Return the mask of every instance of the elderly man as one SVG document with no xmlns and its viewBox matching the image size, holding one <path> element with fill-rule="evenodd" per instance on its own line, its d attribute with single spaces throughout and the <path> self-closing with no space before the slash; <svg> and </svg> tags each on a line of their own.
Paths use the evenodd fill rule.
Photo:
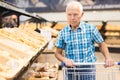
<svg viewBox="0 0 120 80">
<path fill-rule="evenodd" d="M 105 67 L 110 67 L 114 65 L 114 62 L 110 56 L 109 53 L 108 49 L 100 33 L 96 27 L 88 23 L 81 21 L 81 19 L 84 13 L 82 5 L 81 6 L 80 2 L 74 1 L 70 1 L 72 2 L 69 2 L 66 8 L 66 12 L 67 18 L 69 24 L 62 29 L 59 34 L 55 46 L 56 44 L 57 49 L 55 54 L 56 58 L 62 62 L 64 62 L 69 69 L 69 67 L 84 68 L 95 68 L 95 65 L 87 65 L 75 66 L 74 64 L 75 62 L 86 63 L 94 63 L 97 59 L 96 55 L 94 54 L 95 50 L 94 42 L 95 44 L 95 41 L 98 45 L 101 51 L 105 58 Z M 77 75 L 75 80 L 95 80 L 95 75 L 84 75 L 82 76 L 79 77 Z M 77 71 L 84 72 L 95 72 L 95 70 L 79 70 Z M 73 77 L 74 74 L 70 74 L 72 75 L 68 75 L 68 79 L 65 80 L 74 80 Z M 65 55 L 64 57 L 62 53 L 64 49 L 65 51 Z M 68 71 L 71 72 L 72 70 Z"/>
</svg>

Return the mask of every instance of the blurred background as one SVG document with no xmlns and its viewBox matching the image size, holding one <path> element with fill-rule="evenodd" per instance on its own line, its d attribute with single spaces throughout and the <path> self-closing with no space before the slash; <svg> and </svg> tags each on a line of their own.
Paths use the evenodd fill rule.
<svg viewBox="0 0 120 80">
<path fill-rule="evenodd" d="M 44 50 L 40 56 L 33 57 L 32 59 L 37 59 L 36 63 L 37 62 L 43 63 L 50 62 L 48 63 L 56 64 L 56 62 L 59 66 L 58 72 L 58 76 L 53 79 L 54 80 L 62 80 L 63 77 L 61 67 L 61 63 L 56 59 L 54 55 L 55 51 L 55 47 L 54 44 L 57 38 L 59 31 L 63 28 L 68 24 L 67 21 L 66 17 L 65 8 L 68 2 L 73 0 L 0 0 L 0 27 L 1 29 L 8 28 L 18 28 L 32 31 L 30 32 L 34 31 L 47 38 L 50 40 L 47 47 L 44 48 Z M 96 26 L 100 32 L 104 39 L 107 44 L 107 45 L 112 56 L 115 61 L 120 61 L 120 17 L 120 0 L 75 0 L 78 1 L 83 5 L 84 12 L 85 12 L 82 19 L 84 21 L 92 24 Z M 98 46 L 95 43 L 96 51 L 97 52 L 95 52 L 98 57 L 98 62 L 103 62 L 104 60 L 103 56 L 100 53 Z M 28 75 L 29 73 L 25 75 L 24 78 L 29 78 L 30 76 Z M 31 65 L 35 62 L 33 61 L 29 61 L 31 62 L 30 66 Z M 39 80 L 35 78 L 31 80 Z M 36 34 L 37 33 L 33 34 L 36 35 Z M 13 34 L 10 35 L 13 36 Z M 34 39 L 32 35 L 32 38 Z M 118 80 L 120 79 L 115 79 Z"/>
<path fill-rule="evenodd" d="M 103 36 L 107 43 L 114 44 L 120 44 L 119 37 L 120 39 L 120 16 L 120 0 L 77 0 L 80 1 L 83 5 L 83 6 L 85 13 L 82 20 L 86 21 L 87 22 L 95 24 L 98 28 Z M 55 28 L 55 25 L 61 23 L 63 24 L 66 23 L 66 19 L 65 8 L 68 2 L 73 0 L 2 0 L 4 1 L 20 8 L 34 15 L 38 15 L 48 21 L 52 22 L 52 27 Z M 23 15 L 23 16 L 20 17 L 20 21 L 23 22 L 30 18 Z M 58 28 L 62 28 L 62 25 L 61 27 Z"/>
</svg>

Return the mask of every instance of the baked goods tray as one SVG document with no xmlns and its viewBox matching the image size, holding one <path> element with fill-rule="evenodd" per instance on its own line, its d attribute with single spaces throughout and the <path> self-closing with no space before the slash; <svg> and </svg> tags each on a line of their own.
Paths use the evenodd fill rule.
<svg viewBox="0 0 120 80">
<path fill-rule="evenodd" d="M 37 58 L 44 50 L 47 46 L 48 44 L 48 43 L 44 46 L 42 46 L 44 47 L 40 49 L 35 56 L 32 57 L 29 61 L 27 65 L 22 68 L 21 69 L 16 75 L 15 78 L 14 76 L 12 80 L 20 80 L 21 78 L 24 74 L 30 67 Z"/>
</svg>

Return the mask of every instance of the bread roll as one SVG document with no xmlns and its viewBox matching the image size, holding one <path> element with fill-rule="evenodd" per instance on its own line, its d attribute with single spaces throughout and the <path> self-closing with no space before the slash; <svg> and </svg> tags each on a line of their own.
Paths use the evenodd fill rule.
<svg viewBox="0 0 120 80">
<path fill-rule="evenodd" d="M 40 72 L 40 74 L 41 78 L 45 77 L 49 77 L 49 72 Z"/>
<path fill-rule="evenodd" d="M 57 76 L 56 72 L 50 72 L 49 77 L 51 78 L 55 78 Z"/>
</svg>

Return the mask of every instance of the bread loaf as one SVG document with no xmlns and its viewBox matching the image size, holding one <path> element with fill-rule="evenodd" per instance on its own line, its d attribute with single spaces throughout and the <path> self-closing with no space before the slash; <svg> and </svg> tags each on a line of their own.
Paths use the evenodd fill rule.
<svg viewBox="0 0 120 80">
<path fill-rule="evenodd" d="M 1 34 L 0 35 L 2 35 L 9 38 L 10 39 L 21 42 L 22 43 L 27 44 L 27 45 L 32 47 L 36 49 L 43 47 L 48 41 L 48 39 L 43 37 L 39 34 L 35 33 L 35 31 L 32 31 L 30 32 L 26 30 L 22 30 L 18 28 L 11 28 L 13 29 L 9 28 L 7 29 L 1 29 L 0 32 Z"/>
</svg>

